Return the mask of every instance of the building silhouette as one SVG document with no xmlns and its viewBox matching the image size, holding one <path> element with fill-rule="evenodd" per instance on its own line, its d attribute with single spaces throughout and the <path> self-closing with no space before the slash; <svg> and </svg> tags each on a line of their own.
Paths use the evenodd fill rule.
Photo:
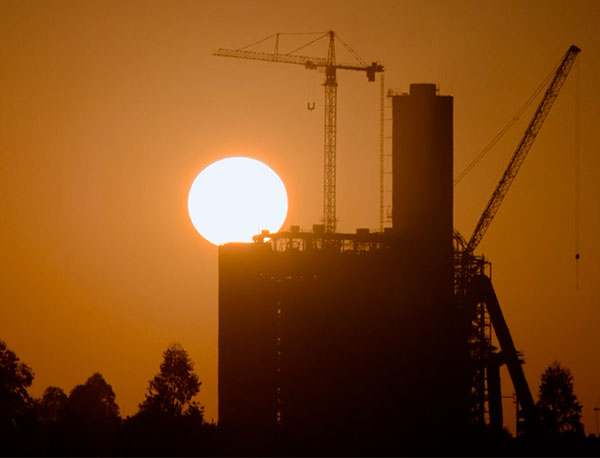
<svg viewBox="0 0 600 458">
<path fill-rule="evenodd" d="M 482 257 L 461 258 L 460 239 L 453 231 L 453 97 L 439 95 L 434 84 L 411 84 L 409 93 L 393 95 L 393 188 L 392 227 L 375 233 L 362 228 L 351 234 L 326 233 L 323 225 L 314 225 L 311 231 L 301 231 L 297 226 L 276 234 L 261 233 L 252 244 L 229 244 L 219 247 L 219 422 L 224 428 L 251 433 L 281 432 L 304 437 L 347 435 L 358 431 L 371 437 L 417 437 L 435 430 L 453 434 L 466 431 L 473 421 L 489 422 L 490 394 L 486 377 L 497 372 L 498 363 L 488 370 L 490 355 L 494 353 L 485 307 L 477 314 L 467 298 L 468 280 L 485 273 L 489 265 Z M 502 423 L 501 406 L 494 405 L 496 422 Z M 499 378 L 492 379 L 491 386 L 498 381 L 494 399 L 499 395 Z"/>
</svg>

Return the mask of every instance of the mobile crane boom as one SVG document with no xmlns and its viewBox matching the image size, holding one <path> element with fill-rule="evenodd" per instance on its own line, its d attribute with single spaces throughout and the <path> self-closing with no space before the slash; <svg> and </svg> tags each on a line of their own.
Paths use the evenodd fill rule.
<svg viewBox="0 0 600 458">
<path fill-rule="evenodd" d="M 466 247 L 466 251 L 472 253 L 479 244 L 495 216 L 500 206 L 529 151 L 566 79 L 580 50 L 577 46 L 572 45 L 563 58 L 552 80 L 525 133 L 511 159 L 505 171 L 480 218 Z"/>
</svg>

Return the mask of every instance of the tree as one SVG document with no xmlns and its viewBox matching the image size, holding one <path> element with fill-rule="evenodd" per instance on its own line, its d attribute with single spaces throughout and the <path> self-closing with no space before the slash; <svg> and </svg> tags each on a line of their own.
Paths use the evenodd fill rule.
<svg viewBox="0 0 600 458">
<path fill-rule="evenodd" d="M 30 367 L 21 362 L 14 352 L 7 347 L 5 342 L 0 339 L 0 454 L 10 454 L 13 447 L 20 447 L 23 443 L 23 434 L 30 425 L 25 425 L 29 420 L 30 415 L 33 411 L 33 400 L 29 395 L 27 389 L 33 382 L 34 374 Z"/>
<path fill-rule="evenodd" d="M 12 350 L 8 349 L 5 342 L 0 339 L 0 429 L 16 427 L 19 417 L 23 416 L 32 405 L 32 400 L 26 389 L 32 384 L 34 378 L 34 374 L 30 368 L 20 360 Z"/>
<path fill-rule="evenodd" d="M 126 454 L 134 455 L 185 456 L 210 455 L 210 442 L 213 430 L 203 422 L 203 409 L 194 399 L 200 389 L 201 383 L 193 370 L 193 363 L 181 345 L 173 344 L 164 351 L 159 373 L 150 381 L 145 400 L 141 403 L 139 412 L 131 418 L 127 419 L 125 426 L 128 439 Z"/>
<path fill-rule="evenodd" d="M 581 416 L 582 406 L 578 401 L 573 389 L 573 377 L 569 369 L 560 365 L 557 361 L 554 361 L 541 376 L 541 383 L 539 387 L 539 400 L 537 404 L 537 408 L 540 418 L 542 428 L 545 433 L 553 435 L 558 435 L 569 432 L 579 433 L 583 433 L 583 426 L 581 422 Z"/>
<path fill-rule="evenodd" d="M 17 417 L 23 414 L 26 409 L 31 406 L 31 399 L 26 389 L 32 384 L 34 378 L 34 374 L 30 368 L 20 360 L 12 350 L 8 349 L 5 342 L 0 339 L 0 421 L 3 425 L 15 425 Z"/>
<path fill-rule="evenodd" d="M 37 402 L 37 415 L 40 422 L 44 424 L 51 423 L 55 423 L 61 419 L 65 413 L 68 405 L 68 398 L 64 391 L 61 388 L 53 386 L 47 387 L 42 396 Z"/>
<path fill-rule="evenodd" d="M 173 419 L 183 416 L 194 416 L 202 418 L 204 408 L 200 406 L 192 399 L 199 393 L 201 383 L 198 377 L 193 371 L 193 362 L 180 344 L 173 344 L 167 348 L 163 354 L 163 361 L 160 367 L 160 372 L 150 381 L 145 400 L 140 405 L 140 411 L 153 414 L 168 419 Z"/>
<path fill-rule="evenodd" d="M 38 444 L 38 454 L 42 456 L 63 456 L 68 454 L 68 443 L 70 437 L 66 422 L 69 398 L 61 388 L 53 386 L 48 386 L 44 392 L 41 398 L 36 400 L 36 415 L 39 429 Z"/>
<path fill-rule="evenodd" d="M 115 401 L 115 394 L 110 384 L 107 383 L 101 374 L 95 373 L 86 380 L 85 384 L 74 387 L 69 396 L 66 417 L 66 427 L 70 432 L 72 439 L 68 442 L 71 449 L 68 454 L 83 455 L 111 455 L 116 453 L 117 441 L 120 432 L 121 420 L 119 413 L 119 408 Z"/>
<path fill-rule="evenodd" d="M 77 385 L 71 392 L 69 398 L 69 408 L 72 415 L 97 421 L 111 420 L 115 420 L 119 419 L 119 408 L 115 401 L 115 394 L 112 388 L 99 373 L 95 373 L 82 385 Z"/>
</svg>

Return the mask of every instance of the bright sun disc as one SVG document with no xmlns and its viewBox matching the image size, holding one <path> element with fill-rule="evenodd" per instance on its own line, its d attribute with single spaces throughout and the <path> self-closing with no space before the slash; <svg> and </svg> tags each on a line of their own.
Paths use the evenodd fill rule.
<svg viewBox="0 0 600 458">
<path fill-rule="evenodd" d="M 287 194 L 283 182 L 273 170 L 263 163 L 254 159 L 243 157 L 230 157 L 215 162 L 207 167 L 196 177 L 189 192 L 188 207 L 190 218 L 197 231 L 207 240 L 215 245 L 219 245 L 230 242 L 252 242 L 252 236 L 265 229 L 276 233 L 281 227 L 287 215 Z"/>
</svg>

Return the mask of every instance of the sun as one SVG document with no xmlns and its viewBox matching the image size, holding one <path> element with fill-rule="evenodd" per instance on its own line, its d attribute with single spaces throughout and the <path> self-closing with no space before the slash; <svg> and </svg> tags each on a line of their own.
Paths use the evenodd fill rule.
<svg viewBox="0 0 600 458">
<path fill-rule="evenodd" d="M 280 177 L 269 167 L 260 161 L 245 157 L 229 157 L 213 163 L 200 172 L 192 184 L 188 199 L 188 208 L 191 221 L 198 232 L 207 240 L 216 246 L 231 242 L 252 242 L 252 236 L 265 229 L 276 233 L 281 227 L 286 217 L 288 206 L 286 189 Z"/>
</svg>

